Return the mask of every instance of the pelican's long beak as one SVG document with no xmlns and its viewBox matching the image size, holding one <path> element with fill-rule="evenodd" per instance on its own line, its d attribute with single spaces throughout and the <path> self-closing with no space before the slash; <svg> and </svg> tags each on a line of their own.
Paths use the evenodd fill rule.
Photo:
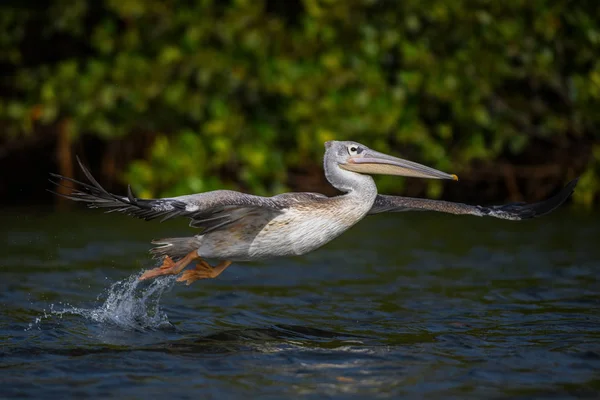
<svg viewBox="0 0 600 400">
<path fill-rule="evenodd" d="M 349 158 L 347 162 L 343 164 L 339 164 L 341 168 L 351 171 L 368 174 L 381 174 L 434 179 L 443 179 L 458 180 L 457 176 L 453 174 L 449 174 L 420 164 L 381 153 L 375 151 L 370 149 L 366 149 L 361 153 Z"/>
</svg>

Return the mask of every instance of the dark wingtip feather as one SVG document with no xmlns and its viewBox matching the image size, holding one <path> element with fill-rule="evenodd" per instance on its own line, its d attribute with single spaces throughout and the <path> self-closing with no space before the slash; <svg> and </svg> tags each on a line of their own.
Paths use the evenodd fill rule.
<svg viewBox="0 0 600 400">
<path fill-rule="evenodd" d="M 76 157 L 77 161 L 89 184 L 67 177 L 54 173 L 50 173 L 50 182 L 59 187 L 67 187 L 73 191 L 69 194 L 62 194 L 52 190 L 50 192 L 62 197 L 72 200 L 85 203 L 92 208 L 102 208 L 107 209 L 106 212 L 119 212 L 139 218 L 149 220 L 161 217 L 168 219 L 176 216 L 185 215 L 186 211 L 186 204 L 175 200 L 167 199 L 138 199 L 134 194 L 130 185 L 128 185 L 126 196 L 118 196 L 107 191 L 100 184 L 92 175 L 90 171 L 86 168 L 78 157 Z M 66 186 L 62 181 L 74 184 L 75 187 Z"/>
<path fill-rule="evenodd" d="M 68 195 L 62 194 L 50 189 L 44 189 L 47 191 L 55 195 L 63 197 L 67 197 L 68 199 Z"/>
<path fill-rule="evenodd" d="M 106 195 L 107 195 L 116 199 L 120 200 L 117 196 L 105 190 L 100 184 L 93 176 L 89 170 L 85 167 L 77 155 L 76 157 L 77 161 L 82 171 L 88 180 L 99 190 Z"/>
<path fill-rule="evenodd" d="M 137 200 L 132 191 L 131 186 L 132 185 L 128 185 L 127 190 L 127 195 L 128 199 L 131 204 L 136 204 L 137 206 Z"/>
<path fill-rule="evenodd" d="M 579 177 L 569 182 L 561 191 L 552 197 L 544 201 L 535 204 L 535 217 L 545 215 L 553 211 L 563 204 L 573 193 L 577 184 L 579 180 Z"/>
<path fill-rule="evenodd" d="M 568 183 L 562 190 L 553 196 L 545 200 L 535 203 L 530 204 L 518 203 L 513 203 L 489 208 L 491 213 L 504 213 L 511 219 L 528 219 L 543 216 L 552 212 L 562 205 L 572 194 L 578 182 L 579 178 L 576 178 Z"/>
<path fill-rule="evenodd" d="M 50 182 L 59 187 L 65 187 L 74 191 L 70 194 L 64 194 L 51 191 L 59 196 L 73 200 L 86 202 L 91 207 L 96 207 L 96 203 L 108 201 L 114 202 L 115 207 L 119 204 L 128 204 L 124 198 L 115 195 L 104 189 L 83 164 L 78 156 L 76 156 L 76 160 L 85 176 L 91 184 L 85 183 L 77 180 L 73 178 L 54 173 L 50 173 Z M 65 181 L 75 184 L 75 187 L 67 186 L 60 181 Z M 77 190 L 79 188 L 84 191 Z"/>
</svg>

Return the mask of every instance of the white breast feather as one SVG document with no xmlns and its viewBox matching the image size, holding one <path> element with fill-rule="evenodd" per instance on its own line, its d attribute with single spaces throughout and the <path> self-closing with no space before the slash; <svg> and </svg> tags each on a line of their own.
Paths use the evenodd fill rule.
<svg viewBox="0 0 600 400">
<path fill-rule="evenodd" d="M 272 214 L 261 212 L 254 215 L 247 215 L 237 223 L 230 226 L 226 229 L 208 233 L 201 238 L 201 245 L 198 251 L 199 255 L 208 258 L 237 261 L 245 261 L 304 254 L 318 248 L 337 237 L 361 219 L 370 210 L 370 205 L 362 202 L 344 202 L 338 207 L 292 207 L 279 214 Z"/>
</svg>

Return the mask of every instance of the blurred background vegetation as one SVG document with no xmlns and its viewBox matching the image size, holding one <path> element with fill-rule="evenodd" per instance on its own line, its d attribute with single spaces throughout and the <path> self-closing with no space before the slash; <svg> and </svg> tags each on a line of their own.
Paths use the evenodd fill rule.
<svg viewBox="0 0 600 400">
<path fill-rule="evenodd" d="M 436 197 L 471 202 L 532 201 L 546 196 L 576 176 L 582 176 L 574 201 L 591 207 L 599 202 L 600 182 L 600 9 L 596 0 L 248 0 L 85 0 L 18 1 L 0 3 L 0 200 L 4 204 L 53 202 L 53 197 L 45 192 L 49 171 L 82 178 L 73 160 L 78 154 L 109 190 L 121 190 L 129 181 L 139 196 L 161 196 L 228 188 L 269 195 L 286 190 L 320 191 L 331 194 L 320 169 L 325 140 L 351 140 L 461 176 L 459 184 L 383 177 L 377 178 L 381 192 Z"/>
</svg>

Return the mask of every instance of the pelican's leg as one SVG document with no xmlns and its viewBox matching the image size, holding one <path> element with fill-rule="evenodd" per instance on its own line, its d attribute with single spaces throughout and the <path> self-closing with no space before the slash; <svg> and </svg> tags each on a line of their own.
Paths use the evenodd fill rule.
<svg viewBox="0 0 600 400">
<path fill-rule="evenodd" d="M 196 251 L 192 251 L 179 261 L 175 263 L 169 256 L 165 256 L 163 263 L 160 267 L 145 271 L 143 275 L 138 280 L 144 280 L 152 278 L 163 275 L 176 275 L 192 262 L 200 259 L 200 257 Z"/>
<path fill-rule="evenodd" d="M 181 282 L 185 281 L 188 286 L 195 281 L 200 279 L 204 279 L 215 278 L 221 274 L 229 265 L 231 265 L 232 261 L 221 261 L 218 265 L 214 267 L 210 266 L 207 262 L 203 260 L 199 260 L 195 268 L 195 269 L 185 271 L 181 275 L 177 280 L 177 281 Z"/>
</svg>

